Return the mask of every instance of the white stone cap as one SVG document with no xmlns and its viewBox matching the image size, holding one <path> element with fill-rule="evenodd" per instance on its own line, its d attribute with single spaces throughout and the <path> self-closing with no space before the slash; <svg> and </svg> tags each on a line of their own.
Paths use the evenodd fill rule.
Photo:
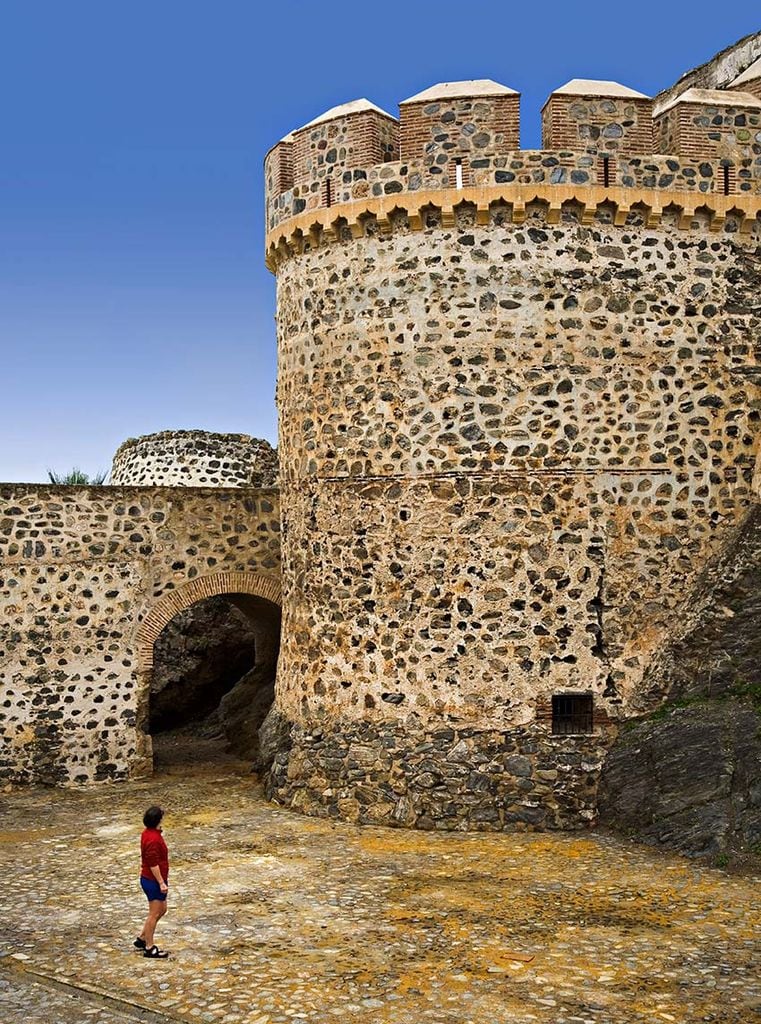
<svg viewBox="0 0 761 1024">
<path fill-rule="evenodd" d="M 314 119 L 290 133 L 283 141 L 290 141 L 296 133 L 327 121 L 357 113 L 372 111 L 392 120 L 396 121 L 396 118 L 365 98 L 361 98 L 329 109 Z"/>
<path fill-rule="evenodd" d="M 570 95 L 594 97 L 650 99 L 647 95 L 614 81 L 581 79 L 577 78 L 571 80 L 564 85 L 553 91 L 550 95 Z"/>
<path fill-rule="evenodd" d="M 729 84 L 728 88 L 733 89 L 739 85 L 761 78 L 761 56 L 743 72 Z"/>
<path fill-rule="evenodd" d="M 517 91 L 492 80 L 486 79 L 482 80 L 469 80 L 454 82 L 439 83 L 401 102 L 400 106 L 406 104 L 439 100 L 453 98 L 464 98 L 509 95 L 520 95 Z"/>
<path fill-rule="evenodd" d="M 751 94 L 740 91 L 735 91 L 691 88 L 656 108 L 653 113 L 656 117 L 680 103 L 691 103 L 712 106 L 731 106 L 761 108 L 761 100 Z"/>
</svg>

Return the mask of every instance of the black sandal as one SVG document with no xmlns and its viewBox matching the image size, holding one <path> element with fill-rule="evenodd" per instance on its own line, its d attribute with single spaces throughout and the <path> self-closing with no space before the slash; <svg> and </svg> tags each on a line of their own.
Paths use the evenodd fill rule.
<svg viewBox="0 0 761 1024">
<path fill-rule="evenodd" d="M 133 946 L 138 950 L 146 950 L 146 943 L 144 939 L 137 937 L 134 941 Z"/>
<path fill-rule="evenodd" d="M 169 957 L 169 953 L 160 949 L 156 944 L 144 949 L 143 956 L 147 958 L 153 958 L 164 959 Z"/>
</svg>

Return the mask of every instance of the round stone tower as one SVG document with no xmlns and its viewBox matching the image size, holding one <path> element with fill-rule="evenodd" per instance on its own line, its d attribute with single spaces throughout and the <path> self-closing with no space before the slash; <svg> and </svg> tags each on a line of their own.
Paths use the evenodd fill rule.
<svg viewBox="0 0 761 1024">
<path fill-rule="evenodd" d="M 267 441 L 242 434 L 223 434 L 197 430 L 169 430 L 126 440 L 117 450 L 112 464 L 111 485 L 120 486 L 267 487 L 277 481 L 277 453 Z"/>
<path fill-rule="evenodd" d="M 427 828 L 577 827 L 594 819 L 599 766 L 622 720 L 659 702 L 656 654 L 676 632 L 705 566 L 729 544 L 750 507 L 761 395 L 756 359 L 761 146 L 761 102 L 746 93 L 705 90 L 659 112 L 648 97 L 615 83 L 576 80 L 552 94 L 543 121 L 547 150 L 518 150 L 518 93 L 490 81 L 443 84 L 402 103 L 399 124 L 364 100 L 338 108 L 285 138 L 267 156 L 268 263 L 277 275 L 284 602 L 276 708 L 293 723 L 290 750 L 276 759 L 269 786 L 279 801 L 307 812 Z"/>
</svg>

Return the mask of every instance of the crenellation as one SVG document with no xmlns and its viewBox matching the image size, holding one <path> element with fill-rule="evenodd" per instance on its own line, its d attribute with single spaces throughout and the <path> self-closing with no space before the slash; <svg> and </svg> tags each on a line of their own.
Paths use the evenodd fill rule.
<svg viewBox="0 0 761 1024">
<path fill-rule="evenodd" d="M 421 164 L 425 174 L 432 176 L 447 176 L 450 188 L 455 186 L 458 164 L 462 182 L 469 183 L 471 167 L 483 158 L 519 147 L 519 114 L 520 94 L 505 86 L 488 80 L 470 82 L 442 83 L 400 103 L 401 160 Z"/>
<path fill-rule="evenodd" d="M 332 110 L 292 133 L 293 143 L 293 178 L 295 183 L 322 182 L 344 170 L 365 167 L 398 159 L 399 149 L 399 127 L 396 119 L 365 100 L 359 100 Z M 323 201 L 330 206 L 330 197 L 323 183 Z"/>
<path fill-rule="evenodd" d="M 294 134 L 296 158 L 292 185 L 287 188 L 288 176 L 274 171 L 290 146 L 285 140 L 267 155 L 266 214 L 268 234 L 287 222 L 320 210 L 392 195 L 508 185 L 540 184 L 594 186 L 664 192 L 663 206 L 668 204 L 672 193 L 700 191 L 708 194 L 761 196 L 761 139 L 758 98 L 753 91 L 761 80 L 752 67 L 737 80 L 750 87 L 746 93 L 732 83 L 720 90 L 686 89 L 656 101 L 620 83 L 575 79 L 551 93 L 542 111 L 543 150 L 532 151 L 519 149 L 519 92 L 489 80 L 438 84 L 400 103 L 400 123 L 364 100 L 336 108 Z M 386 129 L 394 141 L 383 147 L 365 144 L 370 128 L 360 130 L 359 123 Z M 374 147 L 374 158 L 359 158 Z"/>
<path fill-rule="evenodd" d="M 564 148 L 571 150 L 611 156 L 648 154 L 653 152 L 653 101 L 647 96 L 614 82 L 599 82 L 575 79 L 551 93 L 542 110 L 542 136 L 543 148 L 549 150 Z"/>
<path fill-rule="evenodd" d="M 757 178 L 761 161 L 761 100 L 747 92 L 691 89 L 655 110 L 655 135 L 659 150 L 664 153 L 677 152 L 699 158 L 720 159 L 724 165 L 737 166 L 749 163 Z"/>
</svg>

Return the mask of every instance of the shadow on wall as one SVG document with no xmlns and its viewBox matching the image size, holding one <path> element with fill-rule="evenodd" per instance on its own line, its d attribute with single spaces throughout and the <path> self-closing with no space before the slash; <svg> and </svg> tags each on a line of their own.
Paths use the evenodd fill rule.
<svg viewBox="0 0 761 1024">
<path fill-rule="evenodd" d="M 154 647 L 149 712 L 149 731 L 160 749 L 171 742 L 171 736 L 181 730 L 202 739 L 217 739 L 228 751 L 253 762 L 254 768 L 266 767 L 260 754 L 259 731 L 273 703 L 280 632 L 280 608 L 264 598 L 244 594 L 215 596 L 199 601 L 176 614 L 157 637 Z M 191 744 L 186 746 L 188 758 L 194 756 Z"/>
</svg>

